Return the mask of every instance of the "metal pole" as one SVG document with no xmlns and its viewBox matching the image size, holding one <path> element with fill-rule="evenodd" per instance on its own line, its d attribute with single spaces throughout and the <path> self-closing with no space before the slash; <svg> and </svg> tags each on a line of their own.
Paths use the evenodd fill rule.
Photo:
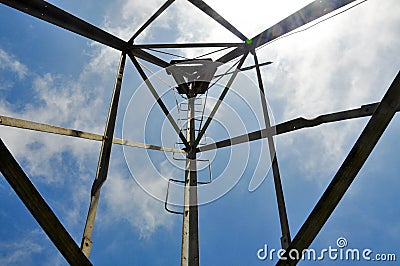
<svg viewBox="0 0 400 266">
<path fill-rule="evenodd" d="M 285 203 L 283 191 L 278 164 L 273 136 L 268 133 L 267 137 L 273 173 L 275 189 L 277 201 L 281 227 L 282 234 L 281 238 L 281 242 L 282 248 L 286 249 L 289 245 L 291 240 L 290 233 Z M 271 127 L 265 95 L 258 59 L 254 50 L 253 54 L 256 68 L 256 69 L 259 86 L 260 91 L 260 95 L 262 106 L 264 118 L 265 125 L 267 130 Z"/>
<path fill-rule="evenodd" d="M 198 227 L 198 209 L 197 186 L 197 176 L 196 153 L 196 148 L 193 146 L 196 140 L 195 131 L 195 95 L 191 94 L 188 94 L 188 104 L 187 127 L 187 139 L 191 147 L 187 152 L 186 162 L 185 177 L 184 200 L 183 226 L 182 229 L 182 242 L 181 265 L 184 266 L 194 266 L 199 265 L 199 250 Z M 189 86 L 189 92 L 194 90 L 191 83 Z"/>
<path fill-rule="evenodd" d="M 111 102 L 106 126 L 103 139 L 96 175 L 91 192 L 91 199 L 86 222 L 81 244 L 81 250 L 89 259 L 92 246 L 92 242 L 91 240 L 100 194 L 101 187 L 106 180 L 108 169 L 114 131 L 117 112 L 122 81 L 126 58 L 126 54 L 122 52 L 120 59 L 119 67 L 114 87 L 114 90 Z"/>
</svg>

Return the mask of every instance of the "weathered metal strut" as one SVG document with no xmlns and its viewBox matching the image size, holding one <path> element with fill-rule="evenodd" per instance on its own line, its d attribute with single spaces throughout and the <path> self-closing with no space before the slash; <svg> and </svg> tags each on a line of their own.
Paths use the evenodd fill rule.
<svg viewBox="0 0 400 266">
<path fill-rule="evenodd" d="M 78 246 L 69 234 L 40 194 L 9 151 L 0 138 L 0 171 L 33 216 L 56 247 L 67 261 L 70 265 L 92 265 L 88 259 L 81 251 Z"/>
<path fill-rule="evenodd" d="M 286 249 L 289 245 L 291 241 L 290 232 L 286 209 L 283 190 L 280 175 L 274 140 L 272 135 L 267 135 L 267 139 L 272 166 L 274 182 L 275 190 L 277 201 L 282 234 L 281 239 L 281 244 L 283 249 Z M 265 125 L 267 129 L 271 128 L 271 125 L 263 83 L 262 79 L 261 72 L 258 60 L 256 53 L 253 50 L 253 55 L 255 64 L 262 107 Z"/>
<path fill-rule="evenodd" d="M 0 116 L 0 125 L 30 130 L 41 132 L 61 135 L 73 137 L 90 140 L 99 141 L 103 141 L 104 137 L 103 135 L 96 134 L 83 131 L 46 124 L 15 118 L 4 116 Z M 127 146 L 144 149 L 158 150 L 161 151 L 177 153 L 184 153 L 183 150 L 155 145 L 137 142 L 135 141 L 125 140 L 117 138 L 113 138 L 112 141 L 115 144 Z"/>
<path fill-rule="evenodd" d="M 101 187 L 107 178 L 110 157 L 111 153 L 112 143 L 119 101 L 123 75 L 126 59 L 126 53 L 121 53 L 120 62 L 115 83 L 108 116 L 103 139 L 96 175 L 91 192 L 91 199 L 86 222 L 82 239 L 81 248 L 84 254 L 89 258 L 92 246 L 92 236 L 96 214 L 100 195 Z"/>
</svg>

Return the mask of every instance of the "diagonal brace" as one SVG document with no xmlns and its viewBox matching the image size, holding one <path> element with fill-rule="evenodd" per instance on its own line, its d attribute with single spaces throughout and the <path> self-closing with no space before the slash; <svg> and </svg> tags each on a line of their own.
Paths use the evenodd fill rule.
<svg viewBox="0 0 400 266">
<path fill-rule="evenodd" d="M 272 26 L 267 29 L 251 39 L 251 46 L 255 49 L 264 45 L 304 25 L 313 21 L 350 3 L 356 0 L 315 0 L 296 12 Z M 239 47 L 229 52 L 220 58 L 215 60 L 222 63 L 226 63 L 244 54 L 245 50 Z"/>
<path fill-rule="evenodd" d="M 219 108 L 226 95 L 234 81 L 240 70 L 248 54 L 248 51 L 241 59 L 236 67 L 236 68 L 219 98 L 204 125 L 198 135 L 196 139 L 192 148 L 195 149 L 198 145 L 201 139 L 205 133 L 215 114 Z"/>
<path fill-rule="evenodd" d="M 0 171 L 22 201 L 53 243 L 64 257 L 70 265 L 92 265 L 88 259 L 81 251 L 78 246 L 67 231 L 62 224 L 24 172 L 0 138 Z"/>
<path fill-rule="evenodd" d="M 135 66 L 137 70 L 149 89 L 153 96 L 164 113 L 174 129 L 176 133 L 177 133 L 184 144 L 186 148 L 189 148 L 189 144 L 179 127 L 171 115 L 169 111 L 155 89 L 146 75 L 144 71 L 134 56 L 130 53 L 128 55 Z"/>
<path fill-rule="evenodd" d="M 290 250 L 296 250 L 300 255 L 303 250 L 308 248 L 329 218 L 352 183 L 384 132 L 395 114 L 397 109 L 400 105 L 400 71 L 396 77 L 374 113 L 343 163 L 336 174 L 307 219 L 293 240 L 286 253 L 290 254 Z M 286 261 L 280 260 L 276 265 L 295 265 L 299 259 L 293 259 L 285 255 Z"/>
<path fill-rule="evenodd" d="M 144 23 L 130 39 L 128 42 L 129 44 L 133 43 L 135 38 L 139 36 L 146 28 L 170 6 L 175 0 L 169 0 L 165 3 Z"/>
<path fill-rule="evenodd" d="M 278 163 L 274 141 L 272 135 L 267 135 L 267 138 L 272 166 L 274 182 L 275 190 L 277 201 L 282 234 L 281 239 L 281 244 L 283 249 L 285 249 L 289 246 L 291 239 L 290 232 L 283 191 Z M 261 72 L 260 67 L 256 53 L 253 50 L 253 55 L 256 69 L 258 84 L 259 84 L 260 94 L 265 125 L 267 129 L 271 128 L 270 118 L 269 117 L 267 104 L 265 96 L 265 92 L 262 80 Z"/>
<path fill-rule="evenodd" d="M 243 41 L 247 41 L 247 37 L 238 30 L 224 18 L 213 9 L 204 2 L 205 1 L 199 0 L 189 0 L 189 2 L 190 2 L 205 13 L 212 18 L 217 22 L 224 27 Z"/>
</svg>

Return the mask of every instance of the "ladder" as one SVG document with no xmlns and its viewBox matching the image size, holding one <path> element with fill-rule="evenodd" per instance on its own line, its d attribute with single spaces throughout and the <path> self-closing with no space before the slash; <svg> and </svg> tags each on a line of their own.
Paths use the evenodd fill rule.
<svg viewBox="0 0 400 266">
<path fill-rule="evenodd" d="M 188 99 L 180 94 L 174 89 L 177 108 L 178 114 L 177 123 L 181 131 L 186 137 L 187 133 L 187 127 L 188 123 L 187 119 L 188 105 Z M 200 94 L 195 97 L 195 118 L 194 116 L 195 124 L 195 131 L 197 136 L 201 129 L 203 122 L 204 118 L 204 114 L 207 101 L 207 93 L 203 94 Z M 170 208 L 169 199 L 170 191 L 172 183 L 179 184 L 183 184 L 186 182 L 183 179 L 169 178 L 168 183 L 164 205 L 166 211 L 175 214 L 183 214 L 183 211 L 177 210 Z M 212 174 L 211 161 L 207 158 L 203 159 L 199 158 L 196 161 L 200 163 L 205 163 L 207 166 L 203 168 L 206 169 L 208 178 L 204 178 L 204 181 L 198 181 L 197 184 L 202 185 L 206 185 L 211 183 L 213 179 Z M 185 154 L 173 152 L 172 155 L 172 159 L 176 161 L 180 161 L 185 162 L 186 158 Z M 182 149 L 185 147 L 183 141 L 182 143 L 178 138 L 173 147 L 177 149 Z M 205 134 L 198 145 L 200 146 L 207 144 L 207 138 Z M 179 103 L 177 95 L 181 96 L 181 100 Z"/>
</svg>

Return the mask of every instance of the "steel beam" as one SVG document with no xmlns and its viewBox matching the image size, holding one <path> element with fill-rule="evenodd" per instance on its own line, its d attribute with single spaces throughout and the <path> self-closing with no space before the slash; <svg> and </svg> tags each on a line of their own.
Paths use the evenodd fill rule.
<svg viewBox="0 0 400 266">
<path fill-rule="evenodd" d="M 303 249 L 307 249 L 320 231 L 335 209 L 352 183 L 384 132 L 395 114 L 400 105 L 400 71 L 396 77 L 374 113 L 358 139 L 336 174 L 318 202 L 297 234 L 294 238 L 286 253 L 282 256 L 288 260 L 280 260 L 276 265 L 294 265 L 298 262 L 298 258 L 292 259 L 296 256 L 289 256 L 286 254 L 293 254 L 297 253 L 302 254 Z M 291 253 L 292 249 L 296 251 Z"/>
<path fill-rule="evenodd" d="M 128 42 L 129 43 L 133 43 L 135 38 L 139 36 L 148 26 L 162 14 L 175 0 L 169 0 L 165 3 L 145 22 L 131 38 Z"/>
<path fill-rule="evenodd" d="M 89 140 L 100 141 L 104 140 L 104 136 L 97 134 L 66 128 L 51 125 L 20 119 L 4 116 L 0 116 L 0 125 L 30 130 L 48 133 L 80 138 Z M 128 140 L 124 140 L 117 138 L 113 138 L 111 143 L 127 146 L 145 149 L 157 150 L 161 151 L 179 153 L 184 153 L 183 150 L 165 147 L 149 144 L 142 143 Z"/>
<path fill-rule="evenodd" d="M 267 135 L 267 139 L 272 167 L 276 197 L 277 199 L 278 210 L 280 221 L 282 235 L 281 238 L 281 244 L 283 249 L 286 249 L 289 245 L 291 241 L 290 232 L 283 191 L 278 163 L 274 141 L 272 135 Z M 262 107 L 265 125 L 268 130 L 271 126 L 263 83 L 261 73 L 260 67 L 256 53 L 254 50 L 253 54 L 256 70 Z"/>
<path fill-rule="evenodd" d="M 214 106 L 210 114 L 205 123 L 198 134 L 193 146 L 195 149 L 198 145 L 201 139 L 205 133 L 215 114 L 219 108 L 226 95 L 234 81 L 240 70 L 248 54 L 247 52 L 241 59 L 236 67 L 236 68 L 234 72 L 228 82 L 215 105 Z"/>
<path fill-rule="evenodd" d="M 318 126 L 322 124 L 335 122 L 364 117 L 371 116 L 375 111 L 380 102 L 364 105 L 359 108 L 339 112 L 331 113 L 319 116 L 313 119 L 307 119 L 302 117 L 281 123 L 268 129 L 264 129 L 255 131 L 247 134 L 242 135 L 229 139 L 227 139 L 199 147 L 197 152 L 201 152 L 221 148 L 262 139 L 270 135 L 278 135 L 302 129 L 307 128 Z M 396 112 L 400 112 L 400 106 L 396 111 Z"/>
<path fill-rule="evenodd" d="M 0 171 L 33 216 L 53 243 L 70 265 L 92 265 L 88 259 L 81 251 L 78 246 L 61 223 L 35 187 L 31 182 L 17 162 L 4 144 L 0 138 Z"/>
<path fill-rule="evenodd" d="M 199 266 L 199 248 L 198 225 L 198 208 L 197 185 L 197 166 L 195 149 L 188 150 L 186 158 L 185 180 L 184 195 L 184 211 L 183 215 L 182 238 L 181 266 Z M 191 147 L 195 147 L 194 144 L 196 136 L 195 135 L 196 130 L 195 127 L 195 94 L 189 95 L 188 104 L 187 120 L 188 125 L 187 132 L 187 138 Z"/>
<path fill-rule="evenodd" d="M 121 51 L 126 51 L 133 47 L 132 45 L 109 33 L 75 16 L 45 1 L 39 0 L 20 0 L 16 1 L 10 0 L 0 0 L 1 3 L 42 20 L 46 21 L 52 24 L 60 27 L 105 45 Z M 163 67 L 168 67 L 168 63 L 153 55 L 144 51 L 136 49 L 132 52 L 135 56 L 154 64 Z"/>
<path fill-rule="evenodd" d="M 103 139 L 102 141 L 102 145 L 97 168 L 96 177 L 93 184 L 91 192 L 91 199 L 88 213 L 83 235 L 81 245 L 82 252 L 89 258 L 92 246 L 92 236 L 97 209 L 100 195 L 101 187 L 107 178 L 110 157 L 111 153 L 112 143 L 119 101 L 123 75 L 126 59 L 126 53 L 121 53 L 120 62 L 117 74 L 112 97 Z"/>
<path fill-rule="evenodd" d="M 127 47 L 127 43 L 115 36 L 114 36 L 79 18 L 45 1 L 39 0 L 0 0 L 0 2 L 11 7 L 40 19 L 78 34 L 85 37 L 121 51 L 125 50 Z"/>
<path fill-rule="evenodd" d="M 179 136 L 186 148 L 188 148 L 189 144 L 187 140 L 181 131 L 179 127 L 171 115 L 169 111 L 165 105 L 160 97 L 143 70 L 139 63 L 136 59 L 132 54 L 128 54 L 131 60 L 135 66 L 143 80 L 146 84 L 156 101 L 166 116 L 175 131 Z"/>
<path fill-rule="evenodd" d="M 316 0 L 303 8 L 279 22 L 251 39 L 251 43 L 252 49 L 257 48 L 302 26 L 317 19 L 346 5 L 356 0 L 337 0 L 333 1 L 329 0 Z M 243 48 L 237 48 L 218 59 L 217 61 L 222 63 L 226 63 L 244 54 L 248 50 Z"/>
<path fill-rule="evenodd" d="M 243 41 L 247 41 L 247 37 L 239 31 L 219 14 L 204 2 L 205 1 L 199 0 L 189 0 L 189 2 L 190 2 L 205 13 L 216 21 L 221 25 L 224 27 Z"/>
</svg>

